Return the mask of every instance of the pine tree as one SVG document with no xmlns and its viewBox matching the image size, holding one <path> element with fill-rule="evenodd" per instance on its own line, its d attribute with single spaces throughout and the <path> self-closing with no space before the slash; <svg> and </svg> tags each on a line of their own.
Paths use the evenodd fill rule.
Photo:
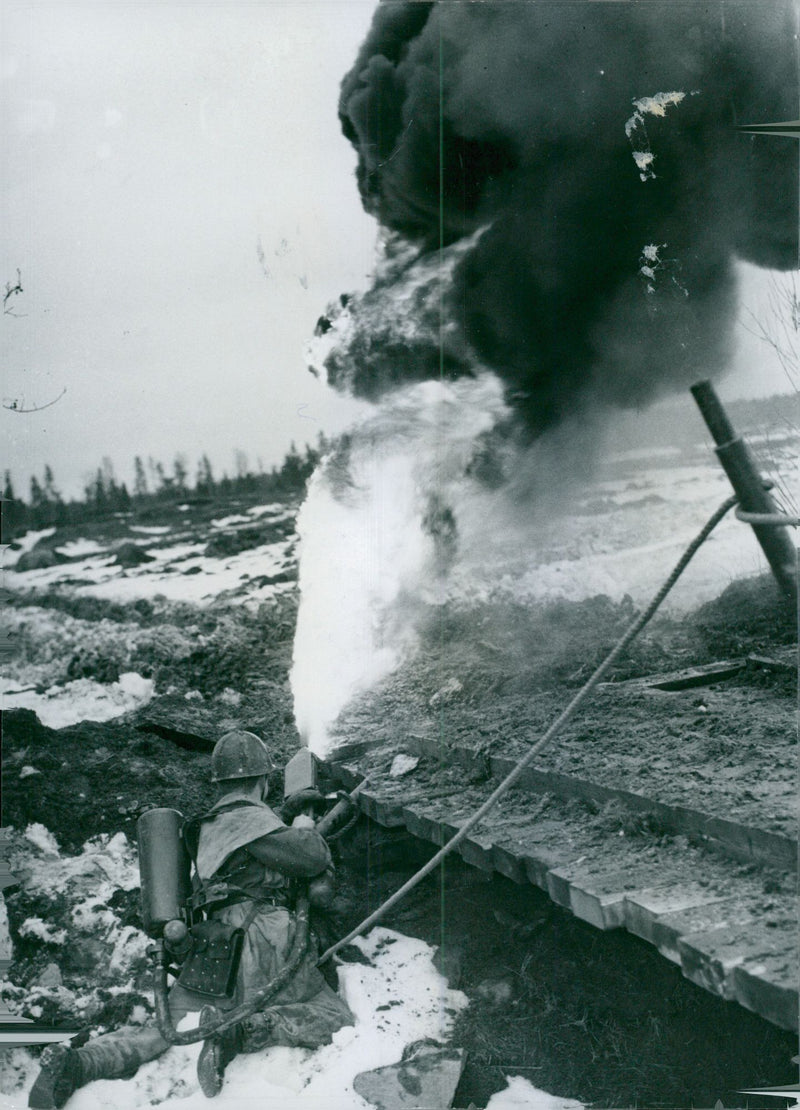
<svg viewBox="0 0 800 1110">
<path fill-rule="evenodd" d="M 108 503 L 106 479 L 102 469 L 98 467 L 91 490 L 91 496 L 97 515 L 103 515 L 107 511 Z"/>
<path fill-rule="evenodd" d="M 27 508 L 23 501 L 16 498 L 10 471 L 6 470 L 4 476 L 4 483 L 2 497 L 2 516 L 0 520 L 2 527 L 2 542 L 9 542 L 17 535 L 24 531 L 26 522 Z"/>
<path fill-rule="evenodd" d="M 37 477 L 32 474 L 30 481 L 30 499 L 32 508 L 37 509 L 43 505 L 45 499 L 43 490 Z"/>
<path fill-rule="evenodd" d="M 196 491 L 207 496 L 211 496 L 214 490 L 214 479 L 211 464 L 208 456 L 204 453 L 201 457 L 198 468 L 195 486 Z"/>
<path fill-rule="evenodd" d="M 134 477 L 133 496 L 137 499 L 142 499 L 146 497 L 148 493 L 148 487 L 144 464 L 140 456 L 136 456 L 134 460 Z"/>
<path fill-rule="evenodd" d="M 47 501 L 56 502 L 61 500 L 61 496 L 54 483 L 54 478 L 52 469 L 48 463 L 44 468 L 44 496 Z"/>
<path fill-rule="evenodd" d="M 185 456 L 179 453 L 175 458 L 173 465 L 174 478 L 175 488 L 179 494 L 185 493 L 187 489 L 187 478 L 188 474 Z"/>
</svg>

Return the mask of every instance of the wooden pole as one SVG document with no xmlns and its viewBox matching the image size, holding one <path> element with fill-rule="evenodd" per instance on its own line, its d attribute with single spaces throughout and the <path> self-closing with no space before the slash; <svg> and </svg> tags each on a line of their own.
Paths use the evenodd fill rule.
<svg viewBox="0 0 800 1110">
<path fill-rule="evenodd" d="M 691 387 L 691 391 L 716 445 L 715 451 L 739 501 L 740 508 L 747 512 L 769 514 L 775 514 L 779 511 L 767 489 L 753 457 L 744 441 L 737 435 L 710 381 L 701 381 Z M 768 525 L 753 525 L 753 530 L 782 592 L 795 599 L 797 595 L 796 551 L 785 525 L 778 524 Z"/>
</svg>

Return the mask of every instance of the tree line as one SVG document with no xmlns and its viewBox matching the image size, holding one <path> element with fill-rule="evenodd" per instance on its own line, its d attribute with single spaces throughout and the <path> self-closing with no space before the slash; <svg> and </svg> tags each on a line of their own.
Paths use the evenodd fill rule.
<svg viewBox="0 0 800 1110">
<path fill-rule="evenodd" d="M 159 461 L 137 455 L 134 459 L 132 488 L 117 479 L 112 461 L 106 457 L 92 474 L 85 478 L 82 498 L 66 500 L 59 491 L 52 468 L 45 464 L 42 477 L 31 476 L 28 501 L 16 492 L 12 474 L 5 470 L 2 500 L 2 534 L 5 543 L 28 530 L 77 524 L 184 502 L 195 504 L 240 496 L 279 499 L 302 494 L 308 479 L 328 444 L 321 433 L 316 447 L 308 446 L 300 453 L 293 442 L 279 467 L 251 469 L 246 452 L 235 451 L 235 473 L 216 478 L 208 454 L 202 454 L 192 479 L 185 454 L 178 454 L 169 468 Z"/>
</svg>

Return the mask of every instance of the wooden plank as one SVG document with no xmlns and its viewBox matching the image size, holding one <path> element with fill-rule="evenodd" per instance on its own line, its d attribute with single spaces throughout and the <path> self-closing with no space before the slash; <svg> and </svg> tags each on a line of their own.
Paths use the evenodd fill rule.
<svg viewBox="0 0 800 1110">
<path fill-rule="evenodd" d="M 607 691 L 617 688 L 634 689 L 641 688 L 658 689 L 666 691 L 675 691 L 708 685 L 735 677 L 747 667 L 746 658 L 734 658 L 668 672 L 662 672 L 614 682 L 599 683 L 597 688 Z"/>
<path fill-rule="evenodd" d="M 517 813 L 508 818 L 496 814 L 485 817 L 482 832 L 472 834 L 458 848 L 465 862 L 488 873 L 496 871 L 518 882 L 531 882 L 576 916 L 600 929 L 623 928 L 654 946 L 665 957 L 680 966 L 684 976 L 710 992 L 747 1007 L 782 1028 L 797 1029 L 797 953 L 795 917 L 789 895 L 775 894 L 766 907 L 759 882 L 741 877 L 742 890 L 732 890 L 732 877 L 722 860 L 708 859 L 709 881 L 686 877 L 693 865 L 684 852 L 645 854 L 623 870 L 609 866 L 607 847 L 581 835 L 580 828 L 548 813 L 531 827 L 524 814 Z M 381 823 L 404 824 L 411 834 L 439 846 L 447 841 L 465 824 L 478 800 L 470 795 L 458 795 L 458 813 L 448 809 L 446 802 L 400 801 L 394 779 L 385 783 L 392 797 L 383 798 L 379 780 L 357 798 L 362 809 Z M 552 848 L 561 830 L 562 840 L 557 851 Z"/>
<path fill-rule="evenodd" d="M 797 650 L 795 647 L 792 652 L 792 657 L 785 659 L 779 659 L 752 654 L 747 657 L 748 664 L 749 663 L 765 669 L 782 673 L 792 674 L 797 676 L 798 670 Z"/>
<path fill-rule="evenodd" d="M 701 837 L 711 849 L 720 851 L 744 862 L 756 862 L 795 871 L 799 852 L 797 841 L 781 835 L 701 812 L 692 808 L 672 805 L 636 792 L 608 786 L 574 776 L 528 767 L 518 779 L 517 786 L 537 794 L 550 793 L 565 799 L 576 798 L 604 804 L 614 800 L 633 812 L 652 815 L 667 833 Z M 515 766 L 517 761 L 507 756 L 487 756 L 459 746 L 445 748 L 415 736 L 408 745 L 419 754 L 431 756 L 474 772 L 484 772 L 488 769 L 494 778 L 504 778 Z"/>
<path fill-rule="evenodd" d="M 779 1027 L 792 1031 L 798 1031 L 798 1002 L 797 985 L 800 980 L 800 970 L 798 966 L 798 946 L 796 938 L 790 938 L 783 949 L 752 960 L 747 960 L 733 969 L 733 990 L 736 1001 Z"/>
</svg>

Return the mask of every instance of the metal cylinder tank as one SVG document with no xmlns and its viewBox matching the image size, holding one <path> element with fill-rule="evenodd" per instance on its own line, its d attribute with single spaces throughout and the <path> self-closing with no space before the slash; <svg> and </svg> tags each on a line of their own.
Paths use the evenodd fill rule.
<svg viewBox="0 0 800 1110">
<path fill-rule="evenodd" d="M 144 929 L 153 938 L 161 937 L 165 923 L 182 917 L 185 903 L 191 892 L 190 874 L 191 862 L 180 833 L 184 818 L 179 811 L 169 808 L 154 808 L 143 813 L 138 820 L 137 829 L 141 891 L 141 906 Z"/>
</svg>

